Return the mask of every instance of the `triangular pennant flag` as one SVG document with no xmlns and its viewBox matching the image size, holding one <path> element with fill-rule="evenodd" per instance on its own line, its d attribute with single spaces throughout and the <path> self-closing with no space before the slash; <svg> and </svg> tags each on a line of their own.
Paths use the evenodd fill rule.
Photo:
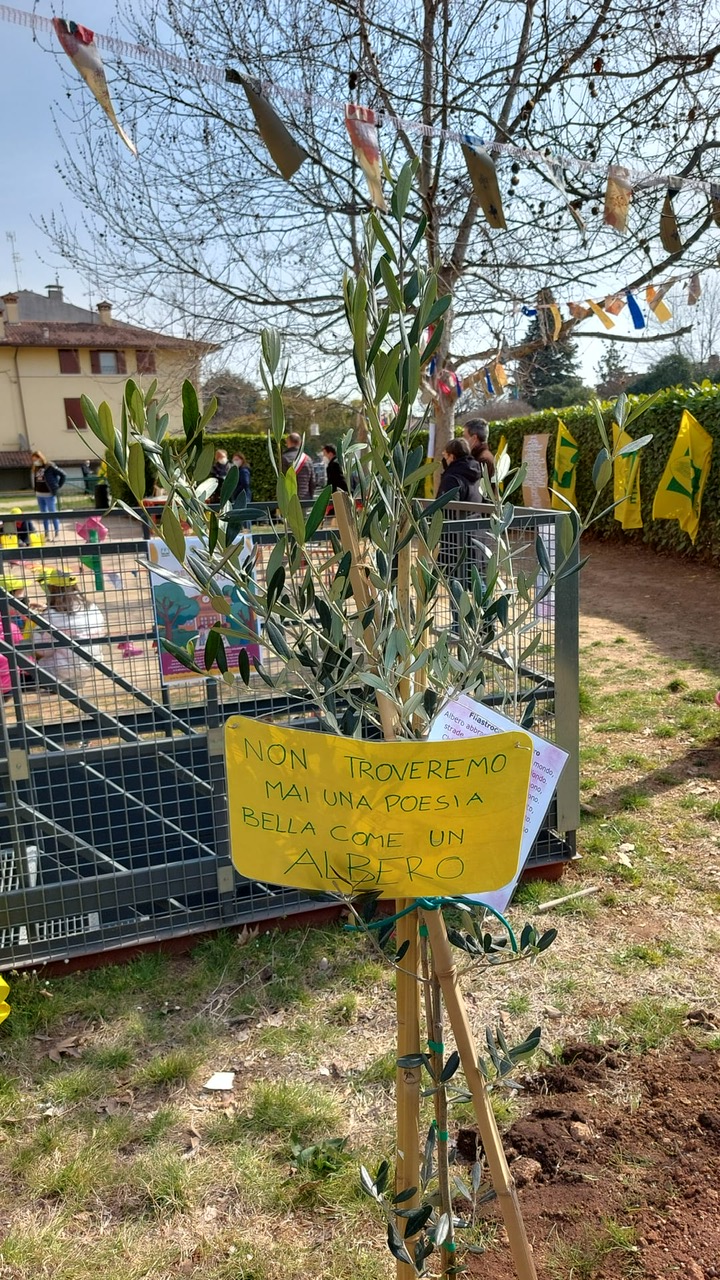
<svg viewBox="0 0 720 1280">
<path fill-rule="evenodd" d="M 672 318 L 672 313 L 667 305 L 662 301 L 662 297 L 659 291 L 652 286 L 646 287 L 646 299 L 653 313 L 660 323 L 665 323 Z"/>
<path fill-rule="evenodd" d="M 603 302 L 603 309 L 609 314 L 615 316 L 619 315 L 625 306 L 625 300 L 619 295 L 610 295 Z"/>
<path fill-rule="evenodd" d="M 546 163 L 551 182 L 562 195 L 565 199 L 568 210 L 573 218 L 578 228 L 581 232 L 585 232 L 586 228 L 586 224 L 579 211 L 570 201 L 567 193 L 564 172 L 562 166 L 558 162 L 551 158 L 546 158 Z"/>
<path fill-rule="evenodd" d="M 281 174 L 286 180 L 290 180 L 310 154 L 295 140 L 272 106 L 260 91 L 259 82 L 254 81 L 228 67 L 225 72 L 225 78 L 227 82 L 241 85 L 245 93 L 260 135 L 271 157 Z"/>
<path fill-rule="evenodd" d="M 720 226 L 720 185 L 716 184 L 710 184 L 710 191 L 711 205 L 713 218 L 716 224 Z"/>
<path fill-rule="evenodd" d="M 627 289 L 626 294 L 627 304 L 633 323 L 634 329 L 640 330 L 646 327 L 646 323 L 641 309 L 637 301 L 631 292 Z"/>
<path fill-rule="evenodd" d="M 490 395 L 495 395 L 496 391 L 493 382 L 490 371 L 486 369 L 485 372 L 485 378 L 486 386 L 487 390 Z"/>
<path fill-rule="evenodd" d="M 629 179 L 629 170 L 622 165 L 611 165 L 608 170 L 608 178 L 605 197 L 604 222 L 621 234 L 625 234 L 627 225 L 627 217 L 632 195 L 632 189 Z"/>
<path fill-rule="evenodd" d="M 493 367 L 492 374 L 493 380 L 496 386 L 503 390 L 507 385 L 508 381 L 507 374 L 502 363 L 498 360 Z"/>
<path fill-rule="evenodd" d="M 553 334 L 553 341 L 557 341 L 562 329 L 562 319 L 560 311 L 556 303 L 552 302 L 548 304 L 554 323 Z"/>
<path fill-rule="evenodd" d="M 618 504 L 614 510 L 614 518 L 621 522 L 623 530 L 643 528 L 640 494 L 640 451 L 623 456 L 615 457 L 613 468 L 614 501 Z M 614 453 L 630 444 L 632 438 L 614 422 L 613 427 L 613 449 Z"/>
<path fill-rule="evenodd" d="M 612 329 L 614 326 L 614 322 L 597 303 L 589 299 L 588 298 L 587 304 L 604 326 L 607 329 Z"/>
<path fill-rule="evenodd" d="M 349 102 L 345 109 L 345 122 L 356 159 L 362 170 L 367 182 L 372 202 L 380 211 L 386 211 L 387 207 L 382 190 L 382 177 L 376 115 L 373 109 Z"/>
<path fill-rule="evenodd" d="M 678 193 L 678 189 L 669 187 L 666 193 L 660 217 L 660 236 L 663 247 L 668 254 L 676 254 L 682 251 L 683 247 L 680 237 L 679 229 L 673 206 L 673 199 Z"/>
<path fill-rule="evenodd" d="M 696 305 L 700 299 L 702 292 L 701 282 L 699 274 L 695 273 L 691 278 L 688 285 L 688 290 L 687 299 L 688 305 Z"/>
<path fill-rule="evenodd" d="M 591 312 L 590 308 L 574 302 L 568 302 L 568 308 L 572 317 L 577 320 L 580 321 L 584 320 Z"/>
<path fill-rule="evenodd" d="M 688 534 L 694 544 L 698 531 L 703 491 L 710 469 L 713 442 L 711 436 L 686 409 L 682 415 L 677 437 L 655 495 L 652 514 L 654 519 L 675 519 Z"/>
<path fill-rule="evenodd" d="M 552 492 L 551 497 L 553 509 L 567 510 L 569 504 L 576 506 L 576 471 L 579 454 L 579 447 L 575 439 L 562 421 L 558 418 L 554 464 L 550 485 Z"/>
<path fill-rule="evenodd" d="M 52 18 L 54 30 L 63 49 L 88 86 L 122 140 L 134 156 L 138 154 L 134 144 L 119 124 L 113 107 L 101 57 L 95 44 L 93 31 L 73 22 L 68 22 L 63 19 Z"/>
<path fill-rule="evenodd" d="M 9 1015 L 11 1010 L 6 1000 L 7 995 L 9 994 L 10 988 L 3 978 L 0 975 L 0 1023 L 4 1021 Z"/>
<path fill-rule="evenodd" d="M 495 166 L 489 154 L 482 146 L 481 141 L 471 134 L 464 134 L 461 147 L 471 181 L 474 196 L 480 206 L 487 221 L 492 228 L 505 229 L 506 225 Z"/>
</svg>

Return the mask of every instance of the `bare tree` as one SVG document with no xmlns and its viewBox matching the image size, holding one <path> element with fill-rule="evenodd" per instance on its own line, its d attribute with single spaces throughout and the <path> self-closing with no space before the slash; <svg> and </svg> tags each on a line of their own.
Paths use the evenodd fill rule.
<svg viewBox="0 0 720 1280">
<path fill-rule="evenodd" d="M 543 289 L 560 300 L 645 284 L 681 261 L 700 271 L 715 258 L 708 197 L 686 185 L 675 200 L 685 250 L 667 254 L 658 237 L 663 184 L 636 188 L 625 238 L 603 225 L 604 166 L 618 161 L 633 169 L 708 181 L 718 153 L 715 124 L 718 78 L 713 64 L 720 47 L 720 8 L 710 0 L 414 0 L 330 0 L 322 6 L 303 0 L 148 0 L 127 9 L 123 32 L 144 47 L 187 59 L 187 66 L 147 65 L 147 58 L 126 55 L 114 89 L 119 115 L 138 143 L 141 159 L 132 164 L 84 101 L 68 137 L 64 180 L 87 210 L 83 226 L 54 220 L 49 229 L 61 254 L 74 263 L 93 264 L 99 287 L 170 308 L 190 329 L 245 344 L 261 323 L 277 325 L 294 357 L 295 380 L 321 374 L 327 387 L 342 385 L 343 329 L 338 324 L 338 275 L 357 268 L 359 215 L 368 207 L 367 189 L 349 146 L 341 108 L 349 93 L 381 113 L 381 145 L 393 172 L 409 156 L 418 159 L 418 176 L 412 216 L 426 219 L 423 234 L 428 262 L 439 268 L 439 289 L 453 298 L 437 360 L 460 372 L 500 354 L 510 361 L 529 349 L 518 337 L 517 299 L 531 300 Z M 242 91 L 221 81 L 227 65 L 258 79 L 310 157 L 288 184 L 279 176 L 256 131 Z M 446 133 L 459 130 L 535 152 L 533 156 L 496 155 L 508 229 L 491 230 L 478 208 L 459 144 Z M 452 430 L 453 405 L 442 397 L 437 408 L 437 448 Z M 562 337 L 576 330 L 576 318 L 563 322 Z"/>
<path fill-rule="evenodd" d="M 694 363 L 699 376 L 709 375 L 714 376 L 720 371 L 720 276 L 716 270 L 705 274 L 702 280 L 702 295 L 695 304 L 690 304 L 684 299 L 675 299 L 674 314 L 676 322 L 689 331 L 676 339 L 673 344 L 676 350 Z"/>
</svg>

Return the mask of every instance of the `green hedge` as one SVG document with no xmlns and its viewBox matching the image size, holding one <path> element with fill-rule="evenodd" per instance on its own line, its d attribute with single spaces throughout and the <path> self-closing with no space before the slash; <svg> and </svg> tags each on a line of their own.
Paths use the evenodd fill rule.
<svg viewBox="0 0 720 1280">
<path fill-rule="evenodd" d="M 700 559 L 720 561 L 720 389 L 710 385 L 687 389 L 668 389 L 630 428 L 629 434 L 635 438 L 651 433 L 654 439 L 641 452 L 640 481 L 643 529 L 624 532 L 612 512 L 592 528 L 596 535 L 637 544 L 644 543 L 658 550 Z M 711 468 L 704 491 L 699 528 L 695 545 L 675 520 L 651 520 L 653 499 L 673 445 L 684 409 L 688 410 L 714 439 Z M 597 427 L 592 411 L 583 407 L 546 411 L 529 416 L 490 424 L 490 445 L 496 449 L 501 437 L 505 434 L 513 466 L 520 463 L 525 434 L 548 433 L 548 476 L 552 473 L 558 418 L 562 419 L 578 443 L 580 455 L 577 472 L 576 501 L 581 514 L 587 511 L 593 499 L 592 467 L 600 445 Z M 603 494 L 604 506 L 613 501 L 612 480 Z M 608 426 L 612 421 L 612 405 L 607 405 L 605 415 Z M 631 397 L 631 403 L 642 401 L 643 397 Z"/>
<path fill-rule="evenodd" d="M 257 501 L 274 501 L 276 497 L 276 477 L 270 459 L 266 434 L 213 433 L 205 438 L 217 448 L 226 449 L 230 462 L 234 453 L 243 454 L 251 471 L 251 488 L 253 499 Z"/>
<path fill-rule="evenodd" d="M 643 529 L 624 532 L 611 513 L 593 527 L 596 535 L 637 544 L 644 543 L 658 550 L 700 559 L 720 561 L 720 388 L 710 384 L 697 388 L 668 390 L 631 427 L 630 434 L 636 436 L 653 433 L 653 440 L 642 452 L 640 474 Z M 703 498 L 700 525 L 695 546 L 674 520 L 653 521 L 651 516 L 653 499 L 676 436 L 682 412 L 686 407 L 714 439 L 711 467 Z M 593 498 L 592 467 L 600 445 L 594 415 L 587 407 L 577 407 L 531 415 L 490 424 L 490 445 L 496 450 L 502 435 L 506 437 L 513 465 L 519 464 L 525 434 L 548 433 L 548 476 L 552 472 L 558 418 L 562 418 L 578 443 L 580 451 L 577 474 L 577 503 L 581 512 L 587 512 Z M 237 451 L 245 456 L 251 469 L 253 498 L 258 501 L 275 501 L 275 476 L 269 457 L 265 435 L 229 433 L 209 436 L 216 448 L 226 448 L 229 459 Z M 610 481 L 603 497 L 606 505 L 612 501 L 612 485 Z M 418 432 L 416 441 L 427 446 L 427 432 Z M 605 415 L 608 426 L 612 421 L 612 405 L 607 405 Z M 318 453 L 322 442 L 312 441 L 312 454 Z M 632 402 L 641 401 L 644 397 L 631 397 Z"/>
</svg>

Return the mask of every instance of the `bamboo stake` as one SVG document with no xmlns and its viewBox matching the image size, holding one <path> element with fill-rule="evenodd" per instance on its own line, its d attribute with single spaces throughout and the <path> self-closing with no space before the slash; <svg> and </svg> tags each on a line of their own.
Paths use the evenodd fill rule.
<svg viewBox="0 0 720 1280">
<path fill-rule="evenodd" d="M 518 1201 L 516 1188 L 507 1161 L 483 1077 L 477 1064 L 477 1053 L 448 938 L 442 910 L 423 911 L 432 951 L 433 968 L 439 980 L 473 1105 L 493 1186 L 498 1199 L 509 1241 L 518 1280 L 538 1280 Z"/>
<path fill-rule="evenodd" d="M 396 975 L 397 1043 L 398 1056 L 420 1052 L 418 923 L 416 911 L 398 921 L 396 935 L 399 948 L 405 939 L 409 944 Z M 419 1185 L 420 1159 L 419 1142 L 420 1068 L 397 1069 L 396 1101 L 397 1126 L 396 1193 Z M 353 508 L 348 494 L 338 492 L 332 497 L 343 549 L 351 555 L 350 576 L 356 605 L 360 613 L 367 612 L 375 597 L 362 564 L 362 553 L 353 518 Z M 377 699 L 384 739 L 394 741 L 397 735 L 397 719 L 395 707 L 386 696 L 378 692 Z M 365 641 L 370 653 L 375 654 L 376 632 L 373 623 L 365 627 Z M 414 1269 L 397 1260 L 397 1280 L 410 1280 L 414 1275 Z M 409 548 L 406 566 L 402 570 L 402 578 L 407 577 L 407 606 L 409 610 Z M 410 1207 L 419 1201 L 417 1196 L 403 1203 L 403 1207 Z M 398 911 L 410 904 L 403 900 L 397 903 Z M 402 1235 L 403 1219 L 396 1219 Z"/>
<path fill-rule="evenodd" d="M 374 594 L 362 564 L 362 552 L 353 519 L 353 509 L 351 500 L 348 494 L 342 491 L 336 491 L 333 496 L 333 504 L 343 549 L 351 555 L 350 575 L 355 602 L 359 613 L 363 614 L 367 612 L 374 600 Z M 397 732 L 397 718 L 394 706 L 384 694 L 378 692 L 377 699 L 384 737 L 388 741 L 396 740 Z M 370 623 L 365 629 L 365 640 L 370 653 L 374 653 L 375 641 L 375 627 Z M 377 659 L 373 665 L 377 670 Z"/>
</svg>

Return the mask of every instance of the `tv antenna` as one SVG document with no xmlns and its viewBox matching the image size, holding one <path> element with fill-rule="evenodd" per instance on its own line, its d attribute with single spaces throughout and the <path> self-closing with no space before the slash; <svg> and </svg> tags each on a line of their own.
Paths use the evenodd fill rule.
<svg viewBox="0 0 720 1280">
<path fill-rule="evenodd" d="M 6 238 L 11 245 L 11 259 L 13 264 L 15 276 L 16 290 L 20 291 L 19 265 L 22 260 L 17 250 L 16 235 L 15 231 L 7 231 Z"/>
</svg>

